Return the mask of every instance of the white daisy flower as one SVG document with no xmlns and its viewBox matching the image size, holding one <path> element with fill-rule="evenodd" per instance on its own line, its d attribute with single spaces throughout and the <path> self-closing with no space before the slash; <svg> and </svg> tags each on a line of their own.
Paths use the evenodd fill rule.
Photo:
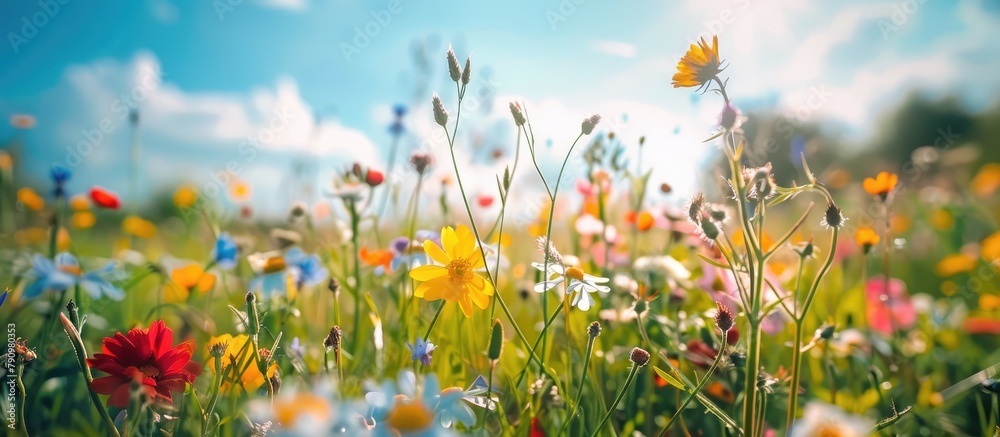
<svg viewBox="0 0 1000 437">
<path fill-rule="evenodd" d="M 541 293 L 548 291 L 569 280 L 566 290 L 567 294 L 578 292 L 572 299 L 572 304 L 581 310 L 588 311 L 596 302 L 590 294 L 595 292 L 610 293 L 610 287 L 600 284 L 608 283 L 609 279 L 584 273 L 581 269 L 574 267 L 567 268 L 558 264 L 549 264 L 547 273 L 543 263 L 535 262 L 531 266 L 545 273 L 545 277 L 550 278 L 534 285 L 534 292 Z"/>
</svg>

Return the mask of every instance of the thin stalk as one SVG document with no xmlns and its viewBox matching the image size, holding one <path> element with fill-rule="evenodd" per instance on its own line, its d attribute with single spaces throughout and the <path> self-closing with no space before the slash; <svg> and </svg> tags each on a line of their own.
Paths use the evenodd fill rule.
<svg viewBox="0 0 1000 437">
<path fill-rule="evenodd" d="M 596 437 L 601 431 L 607 423 L 618 405 L 624 397 L 634 380 L 640 366 L 634 362 L 624 385 L 602 420 L 594 431 L 591 437 Z"/>
<path fill-rule="evenodd" d="M 352 241 L 353 269 L 354 283 L 351 287 L 354 291 L 355 305 L 353 319 L 352 346 L 352 350 L 355 356 L 357 356 L 361 342 L 360 328 L 361 300 L 361 278 L 359 252 L 360 248 L 359 243 L 359 218 L 355 201 L 353 199 L 348 202 L 351 221 L 352 235 Z"/>
<path fill-rule="evenodd" d="M 582 399 L 583 393 L 589 373 L 589 365 L 591 358 L 596 337 L 588 335 L 588 343 L 586 348 L 585 359 L 583 367 L 583 374 L 576 398 L 575 398 L 571 412 L 567 417 L 562 427 L 556 435 L 557 436 L 561 436 L 567 431 L 569 426 L 577 412 L 580 403 Z"/>
<path fill-rule="evenodd" d="M 439 306 L 433 317 L 431 322 L 424 334 L 423 339 L 426 341 L 429 337 L 445 306 L 447 302 L 442 302 Z"/>
<path fill-rule="evenodd" d="M 721 339 L 721 349 L 717 354 L 713 363 L 703 378 L 698 383 L 692 392 L 687 396 L 683 402 L 678 408 L 658 435 L 660 437 L 665 437 L 667 432 L 675 421 L 680 418 L 683 411 L 703 388 L 710 379 L 720 364 L 724 355 L 727 344 L 728 331 L 723 331 Z"/>
</svg>

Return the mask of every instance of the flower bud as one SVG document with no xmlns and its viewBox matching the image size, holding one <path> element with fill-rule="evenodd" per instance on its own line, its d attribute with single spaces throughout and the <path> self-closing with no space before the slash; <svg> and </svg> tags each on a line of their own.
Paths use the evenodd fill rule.
<svg viewBox="0 0 1000 437">
<path fill-rule="evenodd" d="M 601 120 L 601 116 L 598 114 L 594 114 L 583 121 L 581 125 L 581 130 L 584 135 L 590 135 L 593 131 L 596 126 Z"/>
<path fill-rule="evenodd" d="M 982 390 L 989 393 L 996 394 L 1000 394 L 1000 381 L 993 378 L 989 378 L 982 381 L 981 386 Z"/>
<path fill-rule="evenodd" d="M 223 341 L 213 344 L 209 346 L 209 351 L 211 356 L 217 359 L 221 358 L 225 353 L 228 348 L 228 343 Z"/>
<path fill-rule="evenodd" d="M 455 53 L 450 46 L 447 52 L 447 59 L 449 71 L 450 76 L 453 81 L 457 83 L 461 80 L 461 66 Z"/>
<path fill-rule="evenodd" d="M 700 225 L 704 236 L 708 241 L 712 241 L 716 240 L 719 236 L 720 230 L 717 225 L 706 216 L 703 216 L 700 221 Z"/>
<path fill-rule="evenodd" d="M 711 220 L 716 222 L 721 223 L 725 222 L 727 218 L 727 212 L 725 206 L 720 204 L 709 204 L 707 207 L 709 218 L 710 216 Z"/>
<path fill-rule="evenodd" d="M 829 340 L 833 338 L 835 331 L 836 325 L 825 323 L 817 329 L 815 335 L 815 336 L 824 340 Z"/>
<path fill-rule="evenodd" d="M 730 130 L 738 126 L 739 117 L 739 113 L 737 109 L 732 104 L 727 102 L 724 107 L 721 115 L 720 116 L 720 126 L 727 130 Z"/>
<path fill-rule="evenodd" d="M 330 292 L 334 294 L 334 296 L 340 295 L 339 294 L 340 290 L 340 286 L 339 281 L 335 278 L 330 278 L 329 282 L 328 283 L 328 288 Z"/>
<path fill-rule="evenodd" d="M 410 162 L 413 166 L 418 174 L 423 174 L 426 170 L 429 165 L 434 161 L 431 155 L 426 153 L 420 152 L 414 152 L 410 158 Z"/>
<path fill-rule="evenodd" d="M 498 360 L 502 352 L 504 337 L 504 331 L 503 326 L 499 319 L 496 319 L 493 324 L 491 332 L 491 336 L 488 349 L 488 355 L 489 359 L 494 361 Z"/>
<path fill-rule="evenodd" d="M 646 350 L 636 347 L 631 351 L 629 358 L 631 362 L 640 367 L 644 366 L 649 363 L 650 358 L 650 354 Z"/>
<path fill-rule="evenodd" d="M 729 355 L 730 360 L 736 368 L 743 368 L 746 364 L 747 357 L 745 353 L 741 352 L 734 352 Z"/>
<path fill-rule="evenodd" d="M 448 119 L 448 113 L 443 104 L 439 96 L 435 94 L 432 98 L 433 111 L 435 122 L 441 126 L 446 126 Z"/>
<path fill-rule="evenodd" d="M 382 172 L 376 171 L 378 170 L 369 169 L 366 174 L 365 181 L 370 187 L 376 187 L 384 182 L 385 176 Z"/>
<path fill-rule="evenodd" d="M 602 330 L 602 326 L 598 321 L 594 321 L 588 326 L 587 330 L 588 334 L 591 338 L 595 338 L 601 335 Z"/>
<path fill-rule="evenodd" d="M 272 388 L 273 393 L 276 394 L 279 392 L 282 384 L 282 381 L 280 375 L 280 370 L 276 369 L 274 373 L 269 379 L 270 384 Z"/>
</svg>

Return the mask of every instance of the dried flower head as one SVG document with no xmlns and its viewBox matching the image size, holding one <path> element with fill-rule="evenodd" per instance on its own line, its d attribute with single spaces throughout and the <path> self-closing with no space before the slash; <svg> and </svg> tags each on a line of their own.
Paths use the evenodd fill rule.
<svg viewBox="0 0 1000 437">
<path fill-rule="evenodd" d="M 650 358 L 650 354 L 646 350 L 636 347 L 631 351 L 629 358 L 631 362 L 640 367 L 644 366 L 649 363 Z"/>
<path fill-rule="evenodd" d="M 848 219 L 842 215 L 842 210 L 833 203 L 829 203 L 824 215 L 821 225 L 828 228 L 841 228 Z"/>
<path fill-rule="evenodd" d="M 593 131 L 596 126 L 601 120 L 601 116 L 598 114 L 594 114 L 584 120 L 581 125 L 582 133 L 585 135 L 590 135 Z"/>
<path fill-rule="evenodd" d="M 328 283 L 328 290 L 336 296 L 339 294 L 340 290 L 340 286 L 339 281 L 335 278 L 330 278 L 329 282 Z"/>
<path fill-rule="evenodd" d="M 719 302 L 716 302 L 717 308 L 717 313 L 715 317 L 715 323 L 718 328 L 724 332 L 729 331 L 734 325 L 734 316 L 729 307 Z"/>
<path fill-rule="evenodd" d="M 417 151 L 412 154 L 410 158 L 410 162 L 418 174 L 423 174 L 426 170 L 433 162 L 433 157 L 429 153 L 421 152 Z"/>
<path fill-rule="evenodd" d="M 343 336 L 341 328 L 335 324 L 331 329 L 328 335 L 324 340 L 323 344 L 327 351 L 332 351 L 337 352 L 340 348 L 342 344 L 342 338 Z"/>
<path fill-rule="evenodd" d="M 699 191 L 692 196 L 687 207 L 687 216 L 691 222 L 697 225 L 700 221 L 702 208 L 705 202 L 705 198 L 703 193 Z"/>
<path fill-rule="evenodd" d="M 222 357 L 225 353 L 229 346 L 229 343 L 225 341 L 220 341 L 209 346 L 209 351 L 211 356 L 217 359 Z"/>
<path fill-rule="evenodd" d="M 439 96 L 435 94 L 432 98 L 433 111 L 435 122 L 441 126 L 446 126 L 448 119 L 448 113 L 444 106 L 442 101 Z"/>
<path fill-rule="evenodd" d="M 587 330 L 588 334 L 591 338 L 595 338 L 601 335 L 602 330 L 602 326 L 598 321 L 594 321 L 588 326 Z"/>
<path fill-rule="evenodd" d="M 711 220 L 720 223 L 724 223 L 727 219 L 727 211 L 725 205 L 721 204 L 708 204 L 706 208 L 709 216 Z"/>
</svg>

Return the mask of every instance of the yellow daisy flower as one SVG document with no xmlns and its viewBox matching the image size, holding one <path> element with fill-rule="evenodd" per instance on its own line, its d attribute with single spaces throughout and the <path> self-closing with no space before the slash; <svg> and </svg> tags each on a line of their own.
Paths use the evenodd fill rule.
<svg viewBox="0 0 1000 437">
<path fill-rule="evenodd" d="M 431 301 L 443 299 L 449 302 L 457 302 L 466 316 L 471 318 L 473 305 L 485 310 L 494 292 L 493 286 L 476 271 L 485 268 L 485 262 L 479 249 L 477 239 L 467 227 L 461 225 L 456 229 L 445 227 L 441 233 L 441 247 L 429 240 L 424 242 L 424 250 L 431 259 L 441 265 L 424 265 L 410 271 L 411 278 L 422 282 L 414 291 L 414 296 Z"/>
<path fill-rule="evenodd" d="M 695 87 L 702 86 L 716 78 L 722 70 L 718 47 L 718 36 L 713 36 L 711 48 L 703 37 L 697 44 L 691 44 L 690 48 L 677 64 L 677 71 L 672 78 L 672 84 L 674 88 L 685 87 Z"/>
</svg>

